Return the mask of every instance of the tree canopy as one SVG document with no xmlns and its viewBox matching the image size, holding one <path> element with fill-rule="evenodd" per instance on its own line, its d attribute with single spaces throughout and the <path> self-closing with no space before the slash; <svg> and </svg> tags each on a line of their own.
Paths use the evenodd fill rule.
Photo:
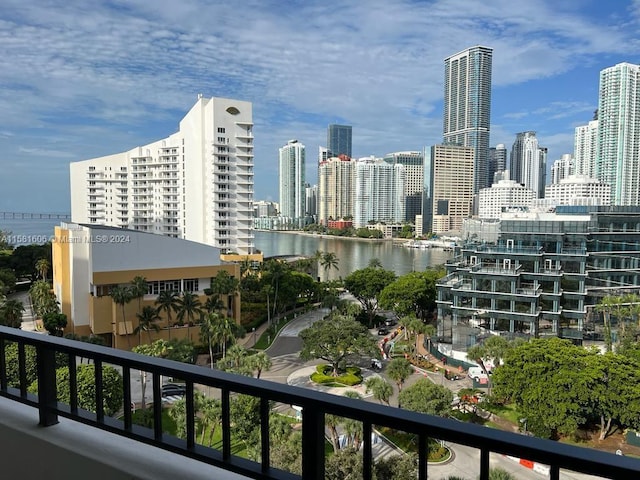
<svg viewBox="0 0 640 480">
<path fill-rule="evenodd" d="M 413 314 L 424 321 L 427 317 L 427 314 L 435 309 L 436 293 L 436 281 L 446 273 L 442 270 L 434 270 L 432 269 L 421 272 L 412 272 L 398 278 L 386 286 L 381 292 L 379 298 L 380 307 L 385 309 L 394 311 L 398 317 L 401 317 Z"/>
<path fill-rule="evenodd" d="M 447 416 L 451 409 L 451 404 L 453 400 L 453 395 L 450 390 L 440 385 L 437 385 L 425 378 L 421 378 L 412 385 L 402 390 L 399 394 L 399 404 L 401 408 L 427 414 L 442 416 Z"/>
<path fill-rule="evenodd" d="M 599 422 L 602 439 L 606 436 L 612 423 L 636 428 L 640 426 L 640 366 L 635 359 L 614 353 L 601 354 L 596 351 L 576 346 L 567 340 L 553 339 L 535 339 L 509 350 L 504 357 L 504 364 L 496 368 L 493 377 L 496 396 L 511 399 L 517 406 L 518 410 L 527 420 L 528 429 L 538 436 L 551 437 L 573 433 L 577 428 L 592 422 Z"/>
<path fill-rule="evenodd" d="M 340 315 L 333 315 L 316 322 L 311 326 L 300 332 L 299 336 L 303 343 L 300 356 L 303 360 L 318 359 L 323 359 L 332 365 L 334 375 L 338 375 L 339 365 L 357 356 L 376 356 L 378 351 L 376 341 L 364 326 L 351 317 Z"/>
<path fill-rule="evenodd" d="M 361 303 L 363 308 L 367 315 L 369 327 L 373 327 L 373 323 L 378 307 L 378 302 L 379 296 L 383 289 L 393 282 L 396 278 L 395 274 L 391 271 L 380 268 L 372 267 L 368 267 L 353 272 L 345 278 L 344 283 L 346 289 Z"/>
</svg>

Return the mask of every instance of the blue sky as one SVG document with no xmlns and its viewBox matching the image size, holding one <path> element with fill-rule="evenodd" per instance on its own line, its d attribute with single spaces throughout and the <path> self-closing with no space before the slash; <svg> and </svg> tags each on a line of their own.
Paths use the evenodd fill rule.
<svg viewBox="0 0 640 480">
<path fill-rule="evenodd" d="M 114 0 L 108 1 L 54 0 L 3 0 L 0 15 L 0 211 L 69 211 L 69 162 L 120 152 L 170 135 L 199 94 L 236 98 L 254 102 L 256 199 L 277 200 L 277 148 L 295 137 L 307 146 L 307 179 L 315 183 L 317 147 L 325 144 L 328 123 L 352 124 L 354 156 L 380 155 L 397 150 L 414 150 L 442 141 L 443 58 L 477 43 L 494 48 L 491 143 L 511 145 L 517 131 L 537 130 L 540 144 L 549 148 L 549 162 L 573 150 L 573 128 L 590 120 L 597 105 L 598 71 L 622 61 L 640 64 L 640 1 L 546 0 L 433 0 L 429 1 L 387 0 L 296 1 Z"/>
</svg>

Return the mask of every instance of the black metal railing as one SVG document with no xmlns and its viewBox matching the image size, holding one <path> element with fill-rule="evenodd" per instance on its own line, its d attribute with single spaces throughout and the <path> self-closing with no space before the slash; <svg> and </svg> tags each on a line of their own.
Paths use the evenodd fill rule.
<svg viewBox="0 0 640 480">
<path fill-rule="evenodd" d="M 476 448 L 481 452 L 477 472 L 481 480 L 489 478 L 489 460 L 491 452 L 523 458 L 550 466 L 550 479 L 558 480 L 560 468 L 611 478 L 640 478 L 640 462 L 630 458 L 483 427 L 372 403 L 199 367 L 78 342 L 4 327 L 0 327 L 0 396 L 36 407 L 39 412 L 40 426 L 56 425 L 60 416 L 192 458 L 256 479 L 293 479 L 301 477 L 270 467 L 269 423 L 270 401 L 302 407 L 302 477 L 306 480 L 324 480 L 325 450 L 325 415 L 330 414 L 357 420 L 363 424 L 363 479 L 368 480 L 372 477 L 373 462 L 371 434 L 374 426 L 385 426 L 417 435 L 419 451 L 419 480 L 427 479 L 427 440 L 432 438 Z M 232 455 L 230 405 L 233 392 L 260 398 L 261 460 L 256 462 Z M 195 436 L 195 384 L 217 388 L 221 392 L 222 418 L 222 451 L 198 445 Z M 186 383 L 186 441 L 163 433 L 161 375 L 184 379 Z M 153 429 L 132 424 L 131 370 L 141 370 L 152 374 Z M 102 368 L 106 364 L 121 366 L 123 378 L 123 420 L 103 415 L 104 402 Z M 96 414 L 79 408 L 76 376 L 77 358 L 92 359 L 95 366 L 95 394 Z M 60 352 L 69 356 L 70 401 L 68 406 L 57 401 L 56 356 Z M 38 395 L 28 393 L 25 349 L 29 345 L 36 350 Z M 11 342 L 17 343 L 19 388 L 8 386 L 6 348 Z"/>
</svg>

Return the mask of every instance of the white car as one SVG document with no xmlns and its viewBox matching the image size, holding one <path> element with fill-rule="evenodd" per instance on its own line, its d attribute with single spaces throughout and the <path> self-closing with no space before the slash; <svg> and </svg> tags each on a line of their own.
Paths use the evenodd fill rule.
<svg viewBox="0 0 640 480">
<path fill-rule="evenodd" d="M 470 367 L 467 372 L 469 377 L 478 382 L 482 380 L 488 380 L 488 376 L 483 371 L 481 367 L 477 366 L 475 367 Z M 491 374 L 491 370 L 488 370 L 488 373 Z"/>
</svg>

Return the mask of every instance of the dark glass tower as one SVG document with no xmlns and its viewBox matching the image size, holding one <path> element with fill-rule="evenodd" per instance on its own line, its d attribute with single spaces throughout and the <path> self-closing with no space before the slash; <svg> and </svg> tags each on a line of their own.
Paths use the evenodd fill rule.
<svg viewBox="0 0 640 480">
<path fill-rule="evenodd" d="M 478 193 L 479 189 L 491 186 L 488 161 L 489 149 L 491 94 L 492 60 L 492 49 L 487 47 L 474 46 L 445 59 L 445 71 L 444 122 L 443 129 L 444 143 L 451 143 L 474 148 L 474 193 Z"/>
<path fill-rule="evenodd" d="M 330 155 L 336 157 L 343 154 L 352 159 L 352 127 L 344 125 L 330 124 L 327 131 L 327 147 L 330 153 Z"/>
</svg>

